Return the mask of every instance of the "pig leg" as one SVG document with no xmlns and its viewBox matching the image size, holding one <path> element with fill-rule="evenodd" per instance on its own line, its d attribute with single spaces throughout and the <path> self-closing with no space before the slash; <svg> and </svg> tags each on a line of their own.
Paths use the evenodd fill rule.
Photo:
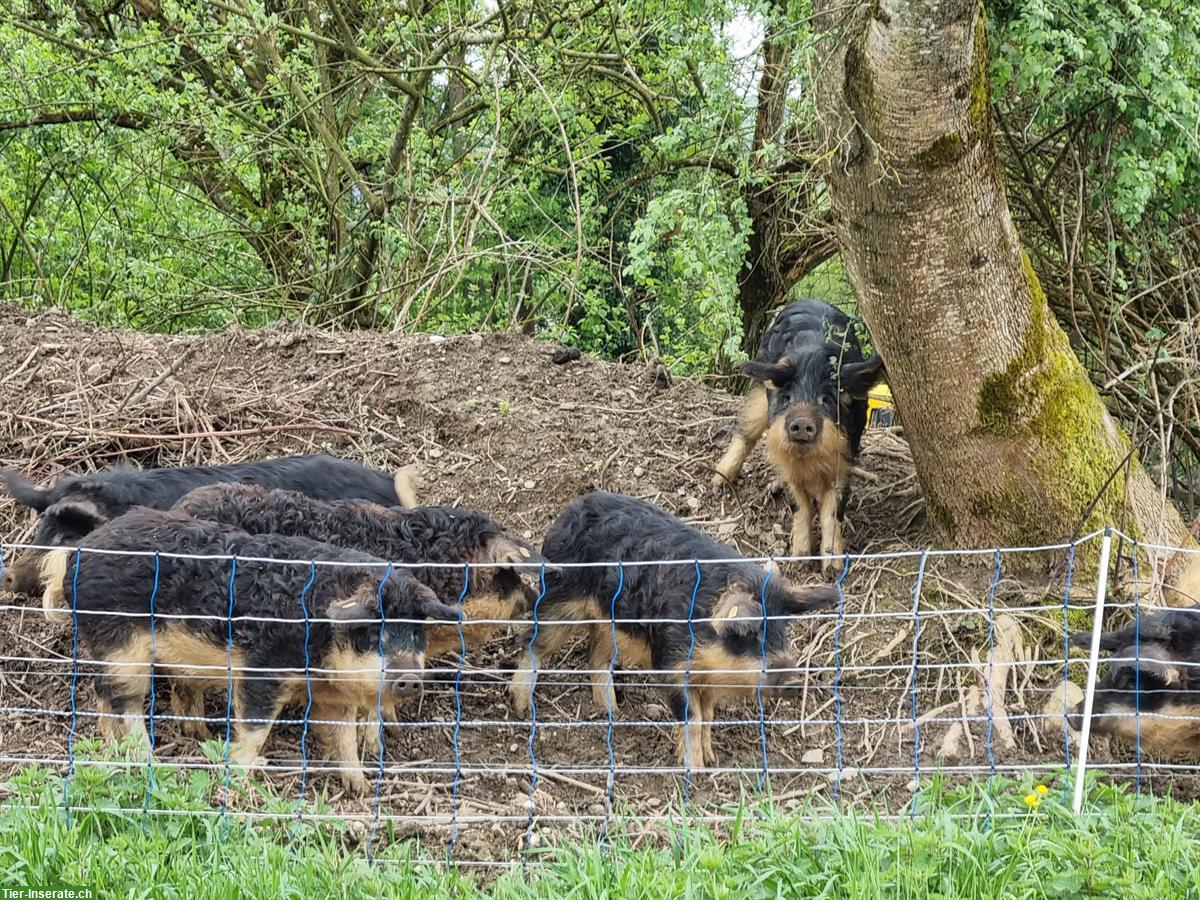
<svg viewBox="0 0 1200 900">
<path fill-rule="evenodd" d="M 790 551 L 792 556 L 807 556 L 812 554 L 812 529 L 813 507 L 812 501 L 803 490 L 793 487 L 791 492 L 797 508 L 793 514 Z"/>
<path fill-rule="evenodd" d="M 705 766 L 717 766 L 717 757 L 713 748 L 712 739 L 712 727 L 715 720 L 715 697 L 708 692 L 704 692 L 699 695 L 701 699 L 703 720 L 702 737 L 702 753 Z"/>
<path fill-rule="evenodd" d="M 144 639 L 139 635 L 127 648 L 103 659 L 112 669 L 97 679 L 96 688 L 101 710 L 100 733 L 108 740 L 117 741 L 129 734 L 134 734 L 140 743 L 149 748 L 150 743 L 144 718 L 144 706 L 149 687 L 150 654 L 148 637 Z"/>
<path fill-rule="evenodd" d="M 362 744 L 364 757 L 378 758 L 380 751 L 380 720 L 384 728 L 397 720 L 398 714 L 396 704 L 385 696 L 381 703 L 374 703 L 368 706 L 356 708 L 355 718 L 360 724 L 362 732 Z"/>
<path fill-rule="evenodd" d="M 172 685 L 170 701 L 171 713 L 178 718 L 180 733 L 201 742 L 213 736 L 209 725 L 204 718 L 204 687 L 189 682 L 186 678 L 175 679 Z"/>
<path fill-rule="evenodd" d="M 619 712 L 610 668 L 614 651 L 610 624 L 593 624 L 591 628 L 589 655 L 589 664 L 593 703 L 599 710 L 610 710 L 614 716 Z"/>
<path fill-rule="evenodd" d="M 677 758 L 681 766 L 688 770 L 698 771 L 705 769 L 704 740 L 704 691 L 691 690 L 687 692 L 689 698 L 685 704 L 685 693 L 681 690 L 672 695 L 672 709 L 680 725 L 677 732 Z M 687 717 L 684 722 L 685 712 Z"/>
<path fill-rule="evenodd" d="M 509 692 L 512 708 L 518 714 L 524 716 L 529 715 L 532 693 L 537 679 L 537 668 L 553 657 L 567 641 L 578 634 L 584 626 L 574 624 L 570 619 L 589 618 L 599 618 L 587 614 L 595 605 L 581 600 L 569 603 L 557 604 L 550 610 L 545 610 L 547 618 L 539 622 L 532 648 L 524 650 L 510 683 Z"/>
<path fill-rule="evenodd" d="M 368 783 L 357 748 L 356 729 L 352 722 L 355 708 L 339 704 L 322 704 L 314 706 L 315 718 L 339 724 L 324 724 L 313 728 L 326 748 L 328 756 L 339 764 L 339 776 L 348 793 L 353 796 L 362 796 L 368 791 Z M 368 731 L 377 730 L 368 726 Z"/>
<path fill-rule="evenodd" d="M 747 398 L 743 407 L 739 428 L 732 439 L 729 447 L 717 466 L 711 483 L 717 488 L 732 483 L 737 477 L 747 457 L 764 433 L 768 424 L 768 404 L 766 390 L 762 385 L 757 385 Z"/>
<path fill-rule="evenodd" d="M 838 514 L 839 500 L 839 492 L 836 487 L 826 492 L 822 497 L 820 503 L 822 571 L 829 574 L 839 565 L 840 558 L 844 555 L 844 549 L 841 519 Z"/>
<path fill-rule="evenodd" d="M 235 684 L 235 714 L 238 720 L 234 727 L 234 739 L 237 746 L 230 758 L 233 764 L 248 768 L 260 767 L 266 764 L 260 753 L 273 724 L 283 706 L 283 698 L 279 683 L 271 679 L 247 678 Z"/>
</svg>

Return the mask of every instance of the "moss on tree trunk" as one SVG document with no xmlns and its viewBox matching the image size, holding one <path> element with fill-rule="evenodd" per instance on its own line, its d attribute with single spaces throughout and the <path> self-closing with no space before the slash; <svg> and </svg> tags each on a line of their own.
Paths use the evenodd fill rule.
<svg viewBox="0 0 1200 900">
<path fill-rule="evenodd" d="M 827 179 L 846 264 L 874 344 L 884 358 L 933 522 L 945 543 L 954 546 L 1023 546 L 1062 542 L 1081 532 L 1113 524 L 1145 540 L 1168 543 L 1182 539 L 1183 523 L 1132 455 L 1129 440 L 1115 424 L 1053 315 L 1013 224 L 993 143 L 987 68 L 986 18 L 980 0 L 862 0 L 848 9 L 836 0 L 817 0 L 815 22 L 824 42 L 815 81 L 829 163 Z M 1095 557 L 1097 543 L 1084 549 L 1081 562 Z"/>
</svg>

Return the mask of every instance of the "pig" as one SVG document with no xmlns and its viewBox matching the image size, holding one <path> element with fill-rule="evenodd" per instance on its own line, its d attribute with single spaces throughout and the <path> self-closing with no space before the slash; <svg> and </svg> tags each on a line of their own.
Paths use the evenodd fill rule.
<svg viewBox="0 0 1200 900">
<path fill-rule="evenodd" d="M 885 376 L 882 360 L 877 356 L 865 360 L 848 316 L 830 304 L 807 298 L 783 307 L 763 338 L 756 359 L 739 367 L 757 383 L 744 403 L 740 425 L 712 478 L 716 489 L 734 482 L 754 445 L 766 434 L 768 459 L 788 488 L 796 507 L 792 523 L 790 550 L 794 556 L 811 556 L 814 509 L 819 519 L 822 568 L 829 572 L 844 553 L 843 526 L 849 495 L 849 476 L 853 461 L 857 458 L 867 418 L 867 392 Z"/>
<path fill-rule="evenodd" d="M 1174 756 L 1200 757 L 1200 604 L 1188 608 L 1162 609 L 1142 614 L 1136 635 L 1134 625 L 1101 634 L 1100 650 L 1114 657 L 1098 682 L 1094 694 L 1092 731 L 1130 741 L 1140 740 L 1146 749 Z M 1068 721 L 1075 730 L 1081 729 L 1084 705 L 1082 701 L 1070 712 Z M 1070 640 L 1074 646 L 1090 648 L 1091 631 L 1072 634 Z"/>
<path fill-rule="evenodd" d="M 223 482 L 246 483 L 297 490 L 319 499 L 363 499 L 383 504 L 415 505 L 415 468 L 406 467 L 393 475 L 326 454 L 312 454 L 214 466 L 143 469 L 124 467 L 84 475 L 59 478 L 51 488 L 41 490 L 12 470 L 0 470 L 0 479 L 18 503 L 35 509 L 40 514 L 37 531 L 31 543 L 37 546 L 73 546 L 98 526 L 138 505 L 166 510 L 189 491 L 202 485 Z M 18 593 L 36 594 L 39 552 L 30 550 L 17 555 L 5 569 L 5 589 Z"/>
<path fill-rule="evenodd" d="M 593 703 L 616 713 L 617 703 L 609 669 L 614 650 L 610 617 L 616 620 L 617 664 L 624 669 L 639 667 L 665 672 L 667 700 L 679 727 L 676 751 L 681 765 L 698 770 L 717 762 L 710 732 L 717 704 L 729 698 L 754 696 L 762 679 L 768 692 L 794 686 L 798 661 L 789 650 L 788 618 L 834 603 L 839 595 L 832 586 L 800 587 L 740 556 L 736 551 L 647 501 L 614 493 L 594 492 L 573 500 L 552 524 L 542 547 L 543 557 L 555 567 L 545 571 L 545 593 L 535 607 L 535 636 L 519 660 L 509 686 L 510 703 L 517 715 L 528 715 L 538 670 L 574 635 L 586 632 Z M 637 565 L 638 561 L 657 560 L 735 560 L 702 565 L 698 589 L 694 564 Z M 620 594 L 618 566 L 570 567 L 570 563 L 625 562 Z M 687 626 L 694 591 L 693 629 Z M 597 624 L 574 624 L 582 620 L 599 620 Z"/>
<path fill-rule="evenodd" d="M 203 687 L 226 688 L 232 678 L 233 764 L 247 767 L 261 765 L 260 753 L 275 720 L 286 704 L 306 704 L 311 685 L 313 721 L 313 730 L 335 759 L 347 790 L 359 795 L 368 787 L 356 746 L 355 711 L 419 689 L 425 649 L 425 619 L 454 619 L 459 614 L 408 574 L 370 555 L 302 538 L 249 534 L 220 524 L 195 520 L 180 512 L 136 508 L 90 532 L 82 550 L 50 550 L 41 561 L 44 591 L 58 595 L 53 605 L 73 610 L 81 652 L 103 666 L 96 683 L 102 735 L 113 740 L 132 733 L 148 744 L 143 711 L 152 672 L 187 683 L 188 690 L 172 693 L 172 709 L 177 715 L 203 719 Z M 228 556 L 249 557 L 236 565 L 230 624 L 231 561 Z M 344 564 L 317 567 L 313 578 L 313 560 Z M 253 559 L 306 561 L 301 563 L 258 562 Z M 158 555 L 126 555 L 133 551 L 159 551 Z"/>
<path fill-rule="evenodd" d="M 294 491 L 270 490 L 257 485 L 214 484 L 200 488 L 182 497 L 175 508 L 197 518 L 221 522 L 250 532 L 298 535 L 362 551 L 398 563 L 454 563 L 453 567 L 422 566 L 406 569 L 447 603 L 461 603 L 462 623 L 433 625 L 427 631 L 427 657 L 479 648 L 504 627 L 504 622 L 524 613 L 535 593 L 521 578 L 516 564 L 535 565 L 539 559 L 532 549 L 482 512 L 448 507 L 417 507 L 402 509 L 356 500 L 324 502 Z M 381 711 L 387 722 L 397 720 L 395 703 L 372 704 L 358 711 L 368 721 Z M 379 728 L 368 726 L 363 731 L 365 753 L 378 753 Z"/>
<path fill-rule="evenodd" d="M 538 558 L 531 548 L 482 512 L 451 507 L 394 508 L 359 500 L 321 501 L 298 492 L 247 485 L 219 484 L 200 488 L 182 497 L 175 508 L 197 518 L 220 522 L 253 533 L 301 536 L 361 551 L 397 563 L 454 563 L 454 567 L 416 567 L 407 570 L 449 604 L 455 602 L 463 593 L 466 564 L 471 564 L 469 585 L 462 603 L 463 618 L 462 635 L 469 650 L 482 645 L 503 627 L 502 623 L 525 611 L 535 592 L 521 580 L 517 564 L 534 567 Z M 432 657 L 460 648 L 459 626 L 440 625 L 429 629 L 427 653 Z"/>
</svg>

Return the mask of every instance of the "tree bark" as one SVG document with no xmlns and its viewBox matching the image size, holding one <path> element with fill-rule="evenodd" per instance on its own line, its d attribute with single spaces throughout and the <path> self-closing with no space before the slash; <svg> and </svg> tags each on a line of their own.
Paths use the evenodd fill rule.
<svg viewBox="0 0 1200 900">
<path fill-rule="evenodd" d="M 1014 227 L 993 142 L 987 69 L 986 18 L 980 0 L 817 0 L 816 23 L 822 46 L 816 56 L 815 82 L 828 162 L 827 179 L 844 259 L 874 345 L 883 357 L 935 530 L 952 546 L 1019 546 L 1061 541 L 1105 525 L 1116 525 L 1146 541 L 1173 543 L 1186 537 L 1180 517 L 1138 463 L 1129 441 L 1110 416 L 1050 310 Z"/>
<path fill-rule="evenodd" d="M 794 54 L 792 27 L 786 19 L 787 3 L 775 0 L 767 8 L 761 53 L 762 69 L 758 87 L 750 162 L 766 175 L 764 182 L 749 185 L 744 194 L 751 225 L 746 256 L 738 281 L 738 300 L 742 315 L 743 349 L 753 357 L 775 309 L 782 304 L 793 286 L 815 268 L 836 254 L 838 248 L 826 220 L 810 221 L 814 211 L 795 199 L 796 192 L 815 204 L 810 190 L 799 190 L 792 176 L 799 176 L 801 182 L 812 178 L 812 164 L 799 154 L 781 165 L 772 165 L 764 152 L 774 143 L 789 145 L 785 135 L 786 106 Z"/>
</svg>

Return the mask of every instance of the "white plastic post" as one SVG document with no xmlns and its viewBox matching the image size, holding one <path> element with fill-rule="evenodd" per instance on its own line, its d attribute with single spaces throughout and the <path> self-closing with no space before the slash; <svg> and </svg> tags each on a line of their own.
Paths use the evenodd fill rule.
<svg viewBox="0 0 1200 900">
<path fill-rule="evenodd" d="M 1095 688 L 1097 679 L 1099 648 L 1102 631 L 1103 611 L 1107 590 L 1108 572 L 1112 540 L 1111 529 L 1106 527 L 1103 536 L 1100 555 L 1093 624 L 1091 638 L 1079 749 L 1074 780 L 1073 811 L 1077 816 L 1081 812 L 1083 800 L 1085 775 L 1088 755 Z"/>
</svg>

